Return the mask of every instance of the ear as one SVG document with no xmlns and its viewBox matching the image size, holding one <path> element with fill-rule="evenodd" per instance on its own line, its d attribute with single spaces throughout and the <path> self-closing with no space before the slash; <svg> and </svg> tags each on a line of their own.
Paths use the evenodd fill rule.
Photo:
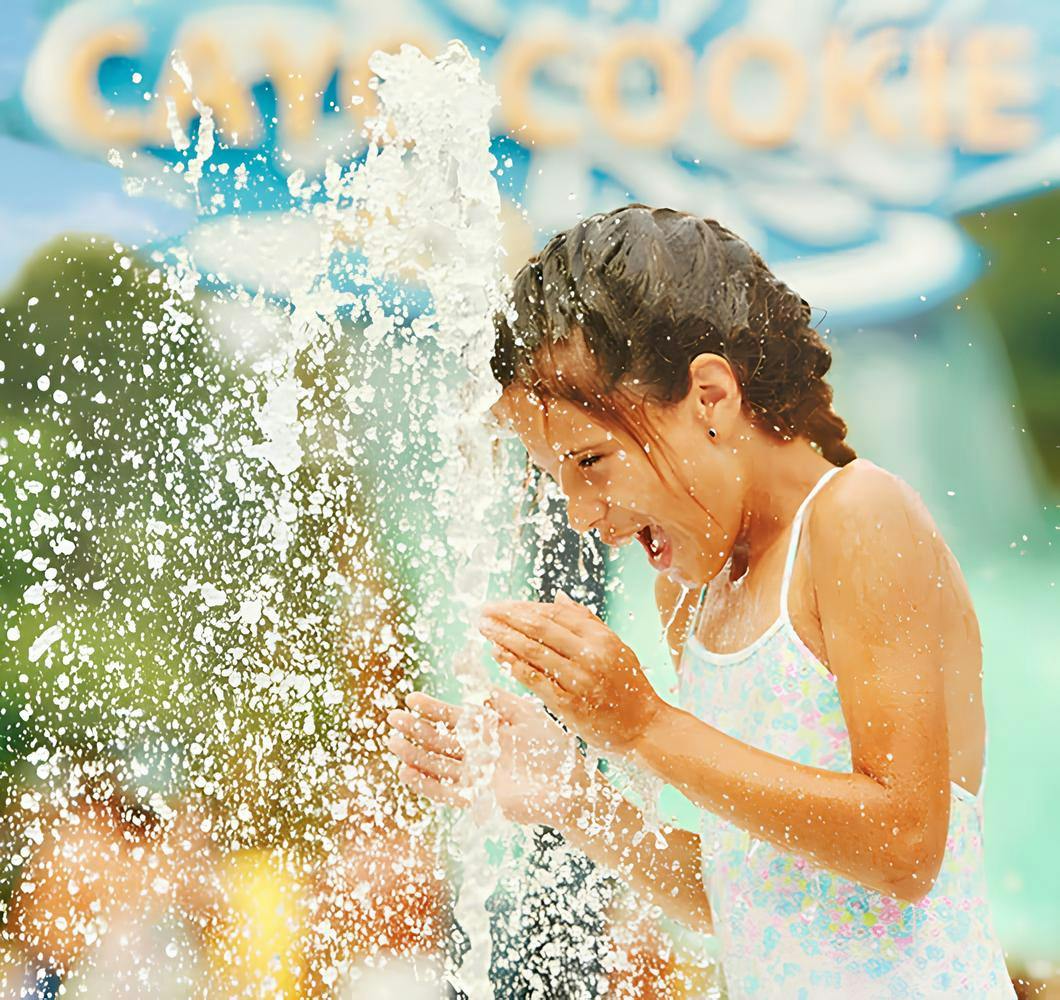
<svg viewBox="0 0 1060 1000">
<path fill-rule="evenodd" d="M 689 365 L 690 383 L 689 393 L 686 400 L 695 418 L 708 426 L 716 428 L 720 437 L 731 428 L 741 409 L 742 399 L 739 383 L 729 362 L 722 356 L 712 353 L 703 353 L 693 358 Z"/>
</svg>

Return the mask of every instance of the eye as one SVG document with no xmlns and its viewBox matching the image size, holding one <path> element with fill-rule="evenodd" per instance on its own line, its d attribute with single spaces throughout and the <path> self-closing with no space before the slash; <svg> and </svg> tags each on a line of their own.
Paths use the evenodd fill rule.
<svg viewBox="0 0 1060 1000">
<path fill-rule="evenodd" d="M 593 465 L 600 460 L 604 456 L 596 455 L 588 455 L 579 460 L 579 467 L 583 468 L 587 468 Z"/>
</svg>

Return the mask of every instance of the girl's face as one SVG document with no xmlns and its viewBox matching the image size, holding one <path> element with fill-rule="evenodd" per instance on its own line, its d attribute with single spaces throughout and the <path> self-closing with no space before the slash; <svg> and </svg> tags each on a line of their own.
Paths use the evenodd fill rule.
<svg viewBox="0 0 1060 1000">
<path fill-rule="evenodd" d="M 628 433 L 570 402 L 550 398 L 545 405 L 521 387 L 510 385 L 493 408 L 494 415 L 517 433 L 535 464 L 553 477 L 567 499 L 569 523 L 579 534 L 596 528 L 605 544 L 618 545 L 639 541 L 654 569 L 689 587 L 706 583 L 724 567 L 740 525 L 743 496 L 734 452 L 715 443 L 723 438 L 709 436 L 709 427 L 722 420 L 728 407 L 713 393 L 703 394 L 694 383 L 688 398 L 674 405 L 638 404 L 632 415 L 647 445 L 643 446 Z"/>
</svg>

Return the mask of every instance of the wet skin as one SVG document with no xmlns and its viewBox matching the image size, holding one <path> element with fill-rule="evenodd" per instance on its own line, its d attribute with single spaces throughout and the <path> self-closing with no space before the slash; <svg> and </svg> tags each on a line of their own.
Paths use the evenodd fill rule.
<svg viewBox="0 0 1060 1000">
<path fill-rule="evenodd" d="M 632 650 L 588 610 L 561 596 L 556 603 L 501 602 L 486 607 L 480 627 L 499 661 L 573 732 L 600 748 L 618 752 L 681 790 L 693 801 L 766 839 L 875 889 L 912 901 L 927 894 L 942 862 L 952 781 L 976 792 L 984 756 L 979 634 L 970 598 L 958 566 L 917 495 L 896 477 L 859 459 L 835 476 L 816 496 L 804 524 L 790 599 L 791 622 L 807 646 L 836 677 L 853 751 L 852 773 L 839 773 L 793 763 L 740 742 L 661 700 L 647 681 Z M 679 647 L 690 598 L 680 585 L 708 585 L 698 636 L 707 648 L 722 652 L 742 648 L 759 636 L 775 617 L 788 528 L 799 504 L 829 465 L 805 440 L 782 441 L 748 419 L 727 361 L 704 354 L 691 363 L 691 391 L 675 405 L 639 408 L 650 450 L 619 429 L 564 401 L 537 402 L 521 389 L 508 388 L 493 411 L 518 434 L 534 461 L 554 477 L 567 497 L 570 522 L 577 531 L 595 530 L 611 545 L 650 525 L 653 562 L 661 571 L 656 596 L 663 622 L 676 621 L 670 646 Z M 631 845 L 642 819 L 631 806 L 622 806 L 612 828 L 588 837 L 577 821 L 586 811 L 587 786 L 569 782 L 558 806 L 555 793 L 539 813 L 601 862 L 633 872 L 635 882 L 681 920 L 709 921 L 698 870 L 698 839 L 676 830 L 658 857 Z M 404 780 L 440 801 L 458 802 L 461 764 L 439 770 L 434 742 L 413 736 L 409 719 L 429 720 L 453 737 L 436 704 L 421 701 L 413 713 L 395 713 L 394 751 L 405 760 Z M 532 801 L 518 816 L 535 815 Z"/>
</svg>

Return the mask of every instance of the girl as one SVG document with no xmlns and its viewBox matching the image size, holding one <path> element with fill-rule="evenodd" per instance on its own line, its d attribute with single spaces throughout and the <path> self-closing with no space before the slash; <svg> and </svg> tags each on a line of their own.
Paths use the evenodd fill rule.
<svg viewBox="0 0 1060 1000">
<path fill-rule="evenodd" d="M 514 821 L 552 825 L 599 863 L 609 865 L 673 916 L 717 934 L 730 998 L 1014 997 L 986 905 L 980 795 L 985 748 L 979 631 L 961 571 L 914 491 L 888 472 L 854 455 L 825 380 L 831 354 L 811 326 L 808 304 L 773 275 L 750 246 L 716 223 L 674 211 L 633 205 L 587 219 L 554 238 L 514 278 L 512 313 L 498 319 L 493 369 L 504 391 L 493 412 L 517 432 L 534 461 L 554 477 L 567 497 L 570 524 L 616 545 L 638 539 L 657 573 L 656 600 L 679 671 L 679 709 L 654 693 L 632 651 L 590 611 L 561 595 L 554 604 L 504 602 L 487 606 L 480 626 L 497 656 L 538 699 L 495 694 L 501 754 L 492 784 L 502 809 Z M 440 803 L 466 802 L 464 754 L 456 733 L 461 710 L 420 694 L 390 719 L 403 781 Z M 540 707 L 542 703 L 572 732 L 674 785 L 702 809 L 700 833 L 667 829 L 664 846 L 643 835 L 646 819 L 597 773 L 572 765 L 573 739 Z"/>
</svg>

